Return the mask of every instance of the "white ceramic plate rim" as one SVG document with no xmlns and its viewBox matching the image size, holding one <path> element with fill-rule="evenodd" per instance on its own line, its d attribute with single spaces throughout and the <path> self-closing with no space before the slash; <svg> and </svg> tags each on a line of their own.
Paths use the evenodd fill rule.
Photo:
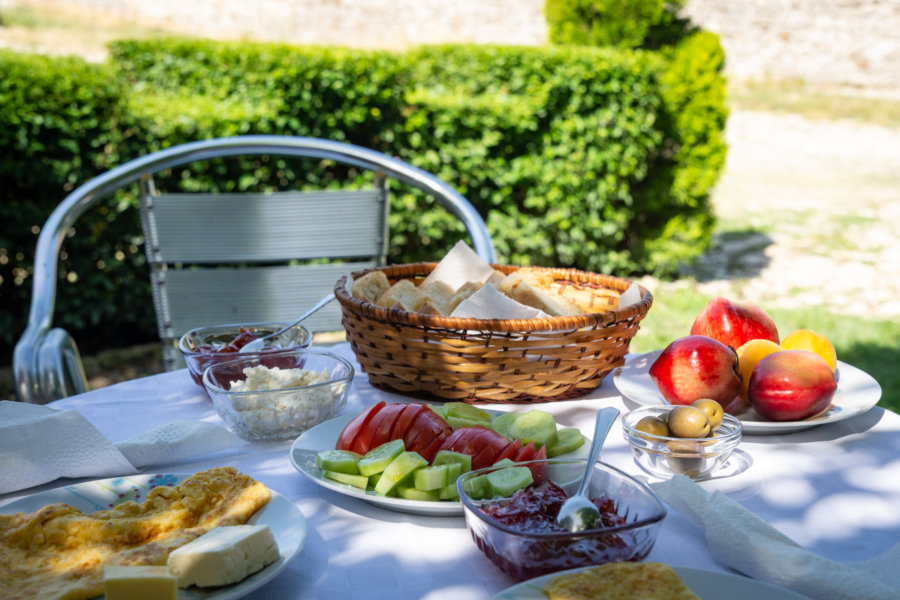
<svg viewBox="0 0 900 600">
<path fill-rule="evenodd" d="M 178 600 L 198 599 L 211 600 L 233 600 L 247 595 L 275 577 L 299 554 L 305 543 L 308 529 L 306 520 L 300 509 L 283 496 L 272 490 L 272 499 L 252 517 L 249 522 L 269 525 L 279 547 L 280 558 L 262 570 L 235 584 L 205 591 L 199 588 L 179 589 Z M 161 478 L 166 485 L 176 483 L 192 475 L 183 473 L 168 473 L 164 474 L 144 474 L 104 479 L 80 483 L 35 493 L 0 507 L 0 513 L 32 512 L 51 503 L 64 502 L 86 513 L 107 508 L 106 503 L 116 501 L 120 492 L 138 487 L 143 491 L 143 497 L 151 487 L 151 480 Z"/>
<path fill-rule="evenodd" d="M 838 360 L 838 389 L 828 410 L 822 414 L 800 421 L 774 422 L 762 420 L 752 409 L 739 416 L 744 434 L 778 434 L 796 432 L 826 424 L 838 422 L 862 414 L 876 405 L 881 396 L 881 388 L 875 379 L 863 371 Z M 626 364 L 615 371 L 614 382 L 621 395 L 639 404 L 647 406 L 667 404 L 649 375 L 648 371 L 650 366 L 662 350 L 641 354 L 627 354 Z"/>
<path fill-rule="evenodd" d="M 690 589 L 703 600 L 715 600 L 726 597 L 733 600 L 807 600 L 805 597 L 780 587 L 741 576 L 727 573 L 679 566 L 672 567 Z M 584 567 L 545 575 L 517 584 L 493 596 L 491 600 L 546 600 L 547 596 L 543 592 L 543 588 L 553 577 L 589 569 L 594 567 Z"/>
<path fill-rule="evenodd" d="M 315 464 L 315 455 L 320 451 L 333 448 L 341 431 L 358 413 L 346 413 L 309 429 L 298 437 L 291 446 L 289 453 L 291 463 L 300 472 L 322 487 L 338 492 L 347 496 L 358 498 L 383 508 L 405 513 L 434 516 L 450 516 L 463 515 L 462 504 L 458 501 L 431 501 L 411 500 L 384 496 L 325 478 Z M 585 435 L 585 443 L 575 451 L 555 458 L 585 458 L 591 442 Z M 501 412 L 488 410 L 493 416 Z"/>
</svg>

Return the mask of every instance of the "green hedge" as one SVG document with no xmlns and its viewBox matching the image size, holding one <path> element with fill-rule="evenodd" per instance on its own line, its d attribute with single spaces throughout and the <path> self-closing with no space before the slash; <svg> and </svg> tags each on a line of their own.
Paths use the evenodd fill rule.
<svg viewBox="0 0 900 600">
<path fill-rule="evenodd" d="M 17 269 L 29 269 L 35 238 L 34 231 L 70 188 L 99 172 L 148 151 L 195 139 L 250 133 L 315 136 L 351 142 L 392 154 L 437 174 L 467 196 L 486 219 L 502 262 L 570 266 L 615 274 L 670 273 L 709 247 L 712 221 L 707 196 L 724 163 L 722 53 L 715 36 L 699 32 L 659 51 L 577 47 L 436 46 L 397 53 L 250 43 L 180 40 L 124 41 L 113 44 L 110 64 L 92 65 L 75 60 L 0 53 L 0 142 L 15 150 L 0 161 L 0 187 L 4 195 L 0 262 L 3 341 L 13 343 L 24 325 L 31 280 L 14 276 L 2 256 L 13 258 Z M 76 331 L 104 326 L 110 314 L 129 321 L 136 335 L 154 336 L 153 317 L 145 282 L 133 197 L 121 195 L 78 230 L 91 232 L 82 250 L 69 252 L 62 275 L 74 271 L 81 286 L 79 306 L 60 304 L 56 321 Z M 443 211 L 434 210 L 410 190 L 396 189 L 392 198 L 390 261 L 436 260 L 458 237 L 461 227 Z M 218 189 L 263 189 L 307 176 L 310 164 L 263 160 L 249 164 L 220 163 L 198 171 L 173 173 L 166 185 Z M 327 169 L 312 172 L 311 187 L 329 185 L 335 175 Z M 36 99 L 21 98 L 20 89 L 33 89 Z"/>
</svg>

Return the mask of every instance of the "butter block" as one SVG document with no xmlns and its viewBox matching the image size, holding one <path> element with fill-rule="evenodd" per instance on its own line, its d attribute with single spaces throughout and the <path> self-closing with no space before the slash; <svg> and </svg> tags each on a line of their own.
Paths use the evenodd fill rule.
<svg viewBox="0 0 900 600">
<path fill-rule="evenodd" d="M 176 577 L 164 566 L 105 566 L 104 571 L 104 595 L 106 600 L 175 600 L 177 596 Z"/>
<path fill-rule="evenodd" d="M 177 579 L 179 587 L 184 588 L 194 585 L 201 587 L 229 585 L 240 581 L 277 560 L 280 555 L 274 536 L 267 525 L 239 525 L 218 527 L 189 543 L 173 551 L 168 558 L 168 568 Z"/>
</svg>

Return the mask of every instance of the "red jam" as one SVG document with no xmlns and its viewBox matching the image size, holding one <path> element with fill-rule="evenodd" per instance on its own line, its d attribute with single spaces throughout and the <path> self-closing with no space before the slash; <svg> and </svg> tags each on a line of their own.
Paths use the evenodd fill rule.
<svg viewBox="0 0 900 600">
<path fill-rule="evenodd" d="M 507 500 L 501 501 L 482 507 L 483 512 L 509 527 L 529 533 L 567 532 L 566 528 L 557 523 L 556 518 L 567 496 L 564 490 L 552 481 L 537 488 L 530 487 L 517 492 Z M 617 514 L 614 502 L 607 497 L 591 498 L 600 513 L 603 528 L 624 524 L 626 520 Z"/>
<path fill-rule="evenodd" d="M 480 508 L 484 514 L 519 532 L 515 535 L 490 526 L 475 518 L 469 522 L 474 541 L 486 556 L 505 573 L 519 580 L 524 580 L 563 570 L 618 561 L 638 561 L 644 559 L 653 547 L 654 536 L 647 527 L 627 528 L 628 520 L 618 512 L 617 502 L 605 496 L 591 499 L 601 513 L 602 527 L 574 535 L 556 523 L 556 517 L 566 496 L 566 492 L 552 481 L 520 491 L 508 499 L 483 503 Z M 604 529 L 623 525 L 625 530 L 603 533 Z"/>
<path fill-rule="evenodd" d="M 237 352 L 247 344 L 258 337 L 255 331 L 241 327 L 239 333 L 234 339 L 227 343 L 219 343 L 198 345 L 192 348 L 192 352 L 222 353 Z"/>
</svg>

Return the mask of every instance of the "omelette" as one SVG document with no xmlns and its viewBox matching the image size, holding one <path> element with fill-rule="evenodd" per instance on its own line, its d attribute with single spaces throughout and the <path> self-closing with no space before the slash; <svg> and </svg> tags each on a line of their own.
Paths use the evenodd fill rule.
<svg viewBox="0 0 900 600">
<path fill-rule="evenodd" d="M 701 600 L 684 583 L 675 571 L 669 565 L 651 562 L 640 563 L 630 562 L 615 562 L 555 577 L 545 587 L 543 592 L 552 600 Z"/>
<path fill-rule="evenodd" d="M 152 488 L 143 502 L 127 501 L 112 508 L 86 514 L 64 503 L 50 504 L 32 513 L 0 514 L 0 589 L 4 598 L 75 600 L 94 598 L 103 594 L 103 566 L 108 565 L 165 565 L 170 552 L 217 527 L 243 524 L 272 497 L 270 490 L 264 485 L 230 467 L 218 467 L 190 476 L 176 486 Z"/>
</svg>

